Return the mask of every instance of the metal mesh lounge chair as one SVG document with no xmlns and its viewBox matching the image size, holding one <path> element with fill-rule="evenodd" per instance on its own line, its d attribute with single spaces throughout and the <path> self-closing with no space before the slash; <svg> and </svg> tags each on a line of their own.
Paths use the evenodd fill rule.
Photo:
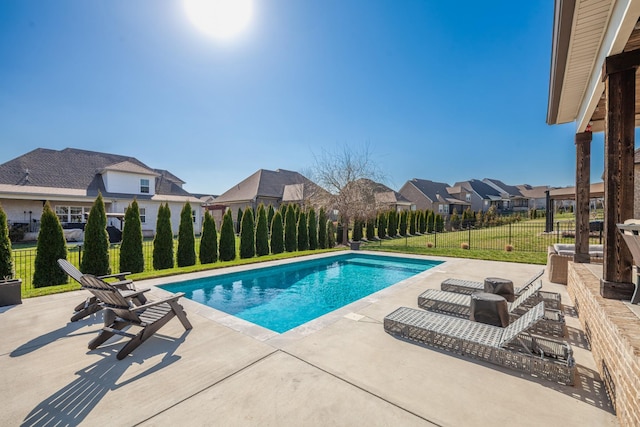
<svg viewBox="0 0 640 427">
<path fill-rule="evenodd" d="M 484 283 L 482 282 L 464 280 L 452 278 L 444 280 L 441 284 L 441 290 L 446 291 L 471 295 L 473 292 L 484 291 Z M 548 309 L 563 310 L 560 293 L 558 293 L 539 290 L 537 293 L 537 299 L 533 301 L 534 305 L 541 301 L 545 301 L 545 305 Z M 529 287 L 533 285 L 535 281 L 541 277 L 544 273 L 544 268 L 531 277 L 523 286 L 514 290 L 516 298 Z"/>
<path fill-rule="evenodd" d="M 503 328 L 432 312 L 404 307 L 399 308 L 384 318 L 384 330 L 395 336 L 458 354 L 467 357 L 487 362 L 519 371 L 541 378 L 568 385 L 573 385 L 575 378 L 575 364 L 571 347 L 568 343 L 528 334 L 532 326 L 544 317 L 544 303 L 541 302 L 507 327 Z"/>
<path fill-rule="evenodd" d="M 81 280 L 82 285 L 96 296 L 102 306 L 108 311 L 109 315 L 105 314 L 105 324 L 100 333 L 88 345 L 89 349 L 95 349 L 105 342 L 115 334 L 131 338 L 117 354 L 117 359 L 121 360 L 154 334 L 176 315 L 186 330 L 190 330 L 192 326 L 188 320 L 182 306 L 177 303 L 178 299 L 182 297 L 185 293 L 178 293 L 158 301 L 148 302 L 140 306 L 136 306 L 126 299 L 119 290 L 108 283 L 92 275 L 82 275 Z M 121 330 L 128 326 L 134 326 L 142 328 L 136 335 Z"/>
<path fill-rule="evenodd" d="M 418 305 L 427 310 L 468 319 L 470 315 L 471 299 L 471 295 L 455 293 L 451 292 L 433 289 L 429 289 L 418 296 Z M 549 309 L 545 309 L 544 318 L 532 327 L 532 332 L 561 337 L 566 336 L 567 331 L 564 316 L 559 310 Z M 537 294 L 542 286 L 541 280 L 528 287 L 511 303 L 507 302 L 509 314 L 510 322 L 514 321 L 528 311 L 534 301 L 538 303 L 540 302 Z"/>
<path fill-rule="evenodd" d="M 111 278 L 115 278 L 119 280 L 110 284 L 121 290 L 124 297 L 131 299 L 138 305 L 142 305 L 146 302 L 146 298 L 143 293 L 150 290 L 148 288 L 137 290 L 134 285 L 133 281 L 125 279 L 125 275 L 131 274 L 127 272 L 110 275 L 98 276 L 101 280 Z M 74 309 L 74 313 L 70 319 L 72 322 L 76 321 L 102 310 L 102 306 L 99 304 L 99 300 L 94 296 L 89 296 L 86 300 L 79 304 Z M 58 259 L 58 263 L 61 268 L 69 276 L 81 284 L 82 273 L 75 266 L 65 259 Z"/>
</svg>

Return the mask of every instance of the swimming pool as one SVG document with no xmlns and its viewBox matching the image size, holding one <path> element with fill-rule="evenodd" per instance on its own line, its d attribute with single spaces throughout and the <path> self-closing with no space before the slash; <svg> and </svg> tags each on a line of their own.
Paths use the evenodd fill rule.
<svg viewBox="0 0 640 427">
<path fill-rule="evenodd" d="M 184 292 L 187 298 L 277 332 L 282 333 L 403 280 L 427 270 L 442 262 L 438 261 L 377 255 L 349 253 L 323 258 L 280 265 L 162 285 L 163 289 L 173 292 Z"/>
</svg>

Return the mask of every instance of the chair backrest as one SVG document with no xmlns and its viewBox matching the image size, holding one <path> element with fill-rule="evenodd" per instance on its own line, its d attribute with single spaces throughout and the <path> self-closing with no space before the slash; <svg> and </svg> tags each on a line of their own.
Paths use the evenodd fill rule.
<svg viewBox="0 0 640 427">
<path fill-rule="evenodd" d="M 78 282 L 80 282 L 80 278 L 82 277 L 82 273 L 72 264 L 67 260 L 65 259 L 58 259 L 58 263 L 62 270 L 69 276 Z"/>
<path fill-rule="evenodd" d="M 523 292 L 527 291 L 527 289 L 534 285 L 535 281 L 541 277 L 544 273 L 544 269 L 542 269 L 529 279 L 529 281 L 524 284 L 518 291 L 518 295 L 522 294 Z"/>
<path fill-rule="evenodd" d="M 502 347 L 506 345 L 514 339 L 521 333 L 527 330 L 544 317 L 544 302 L 541 302 L 528 311 L 504 329 L 500 341 L 500 346 Z"/>
<path fill-rule="evenodd" d="M 617 226 L 622 235 L 625 242 L 632 255 L 635 265 L 640 265 L 640 224 L 630 221 L 640 221 L 638 220 L 628 220 L 623 224 L 617 224 Z"/>
<path fill-rule="evenodd" d="M 85 274 L 80 277 L 80 282 L 84 288 L 88 290 L 92 293 L 103 303 L 105 307 L 115 312 L 118 317 L 134 322 L 140 322 L 140 319 L 134 311 L 130 311 L 131 304 L 120 292 L 117 288 L 106 282 L 90 274 Z"/>
<path fill-rule="evenodd" d="M 535 296 L 542 287 L 542 281 L 540 280 L 536 282 L 532 286 L 528 286 L 526 290 L 520 293 L 518 297 L 511 303 L 509 308 L 511 312 L 512 311 L 518 308 L 525 303 L 531 298 Z"/>
</svg>

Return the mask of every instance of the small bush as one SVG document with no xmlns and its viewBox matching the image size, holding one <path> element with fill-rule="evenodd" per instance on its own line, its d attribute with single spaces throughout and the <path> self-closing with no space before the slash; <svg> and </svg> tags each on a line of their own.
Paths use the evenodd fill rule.
<svg viewBox="0 0 640 427">
<path fill-rule="evenodd" d="M 469 243 L 465 242 L 464 242 L 460 244 L 461 249 L 463 249 L 468 250 L 470 246 L 469 247 Z"/>
</svg>

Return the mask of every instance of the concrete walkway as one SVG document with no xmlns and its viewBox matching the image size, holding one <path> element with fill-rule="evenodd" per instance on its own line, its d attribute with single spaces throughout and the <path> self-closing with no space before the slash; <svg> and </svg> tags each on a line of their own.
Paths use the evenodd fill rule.
<svg viewBox="0 0 640 427">
<path fill-rule="evenodd" d="M 183 303 L 194 329 L 186 333 L 176 318 L 122 362 L 114 357 L 122 341 L 109 342 L 98 350 L 88 351 L 86 345 L 101 327 L 101 314 L 70 324 L 71 309 L 88 294 L 82 291 L 28 299 L 20 306 L 0 308 L 0 400 L 4 409 L 0 417 L 2 426 L 120 425 L 162 426 L 166 425 L 355 426 L 481 426 L 509 425 L 618 426 L 576 318 L 566 315 L 579 372 L 575 387 L 564 386 L 396 339 L 383 331 L 382 318 L 399 306 L 417 307 L 417 297 L 425 288 L 437 288 L 446 277 L 480 280 L 490 275 L 511 278 L 517 286 L 542 267 L 533 265 L 442 258 L 443 264 L 303 326 L 280 335 L 184 299 Z M 544 289 L 563 293 L 564 303 L 571 306 L 564 286 L 549 283 L 544 279 Z M 144 288 L 173 280 L 165 279 L 137 283 Z M 151 296 L 161 297 L 166 291 L 153 287 Z"/>
</svg>

